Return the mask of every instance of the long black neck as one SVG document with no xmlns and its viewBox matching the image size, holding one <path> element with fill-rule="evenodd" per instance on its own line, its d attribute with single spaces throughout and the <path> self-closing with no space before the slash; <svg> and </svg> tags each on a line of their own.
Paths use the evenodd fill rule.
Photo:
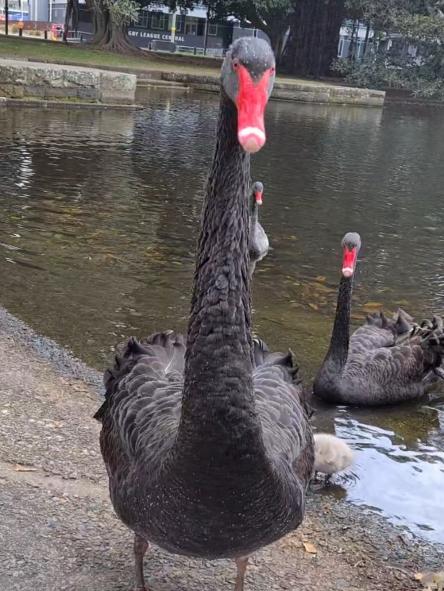
<svg viewBox="0 0 444 591">
<path fill-rule="evenodd" d="M 250 196 L 251 203 L 250 208 L 251 206 L 251 223 L 253 227 L 258 221 L 258 213 L 259 207 L 256 201 L 255 195 L 253 194 L 254 195 Z"/>
<path fill-rule="evenodd" d="M 335 320 L 328 353 L 326 358 L 335 365 L 336 369 L 341 370 L 346 363 L 348 354 L 349 344 L 351 304 L 353 282 L 353 278 L 346 278 L 342 276 L 340 281 L 339 288 Z"/>
<path fill-rule="evenodd" d="M 252 381 L 252 341 L 250 327 L 250 298 L 248 241 L 249 233 L 248 193 L 250 178 L 250 158 L 239 145 L 237 138 L 237 113 L 234 104 L 222 93 L 215 152 L 206 190 L 198 249 L 190 318 L 188 328 L 182 411 L 178 442 L 183 451 L 210 460 L 220 453 L 234 461 L 262 447 L 261 430 L 255 409 Z"/>
</svg>

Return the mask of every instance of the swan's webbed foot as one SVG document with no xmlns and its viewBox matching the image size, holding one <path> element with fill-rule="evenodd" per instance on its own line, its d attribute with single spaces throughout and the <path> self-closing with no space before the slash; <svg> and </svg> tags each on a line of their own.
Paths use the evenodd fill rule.
<svg viewBox="0 0 444 591">
<path fill-rule="evenodd" d="M 235 559 L 237 571 L 236 579 L 235 584 L 234 591 L 244 591 L 244 585 L 245 575 L 249 559 L 249 555 L 245 557 L 240 557 Z"/>
<path fill-rule="evenodd" d="M 134 542 L 135 570 L 135 584 L 134 591 L 149 591 L 145 585 L 143 563 L 144 556 L 149 546 L 149 544 L 142 538 L 135 533 Z"/>
<path fill-rule="evenodd" d="M 320 476 L 319 472 L 315 471 L 313 477 L 310 482 L 309 485 L 310 490 L 316 493 L 323 490 L 326 487 L 327 483 L 327 477 L 326 475 Z"/>
</svg>

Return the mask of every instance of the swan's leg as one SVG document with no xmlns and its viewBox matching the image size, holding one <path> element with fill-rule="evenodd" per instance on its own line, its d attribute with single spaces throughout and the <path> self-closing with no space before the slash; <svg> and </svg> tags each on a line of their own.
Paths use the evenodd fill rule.
<svg viewBox="0 0 444 591">
<path fill-rule="evenodd" d="M 309 482 L 309 490 L 316 490 L 316 483 L 318 482 L 317 477 L 317 472 L 314 472 L 312 477 Z"/>
<path fill-rule="evenodd" d="M 236 558 L 235 560 L 237 571 L 236 580 L 235 584 L 234 591 L 244 591 L 244 583 L 245 575 L 249 559 L 249 556 L 244 557 Z"/>
<path fill-rule="evenodd" d="M 148 548 L 148 543 L 142 538 L 135 533 L 134 542 L 135 570 L 135 578 L 136 582 L 135 591 L 147 591 L 149 590 L 145 587 L 143 563 L 144 556 Z"/>
</svg>

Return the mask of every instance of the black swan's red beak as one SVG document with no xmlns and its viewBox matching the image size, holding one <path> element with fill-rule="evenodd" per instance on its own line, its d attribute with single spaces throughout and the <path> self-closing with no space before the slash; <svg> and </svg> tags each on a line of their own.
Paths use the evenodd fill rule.
<svg viewBox="0 0 444 591">
<path fill-rule="evenodd" d="M 262 205 L 263 201 L 263 191 L 256 191 L 255 194 L 255 198 L 256 202 L 258 205 Z"/>
<path fill-rule="evenodd" d="M 270 75 L 271 77 L 273 68 L 265 71 L 262 77 L 257 81 L 253 80 L 246 66 L 240 65 L 237 71 L 239 83 L 239 89 L 236 101 L 238 113 L 238 141 L 246 152 L 253 153 L 259 151 L 265 143 L 266 139 L 264 120 L 264 114 L 269 95 Z"/>
<path fill-rule="evenodd" d="M 344 277 L 349 278 L 353 276 L 356 264 L 357 258 L 358 249 L 355 247 L 349 248 L 345 245 L 343 253 L 342 274 Z"/>
</svg>

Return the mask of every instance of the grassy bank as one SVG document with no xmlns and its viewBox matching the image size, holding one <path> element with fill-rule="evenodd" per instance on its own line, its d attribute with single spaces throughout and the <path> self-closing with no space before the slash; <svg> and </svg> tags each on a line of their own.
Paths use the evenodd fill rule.
<svg viewBox="0 0 444 591">
<path fill-rule="evenodd" d="M 156 69 L 160 70 L 171 69 L 187 73 L 213 74 L 217 72 L 219 65 L 216 61 L 208 58 L 208 64 L 202 63 L 207 61 L 203 57 L 193 61 L 193 56 L 176 59 L 172 55 L 158 56 L 152 53 L 142 53 L 138 55 L 125 55 L 103 50 L 90 48 L 83 45 L 66 45 L 60 42 L 47 42 L 40 40 L 0 36 L 0 58 L 31 59 L 51 62 L 76 64 L 87 67 L 101 67 L 123 69 L 136 72 Z"/>
<path fill-rule="evenodd" d="M 169 71 L 189 74 L 208 75 L 217 75 L 221 64 L 215 59 L 189 56 L 175 56 L 171 54 L 141 53 L 141 55 L 124 55 L 97 49 L 92 49 L 83 45 L 68 45 L 58 42 L 47 42 L 40 40 L 0 36 L 0 58 L 30 59 L 35 60 L 71 64 L 88 67 L 99 67 L 122 69 L 136 73 L 150 70 Z M 280 81 L 302 83 L 314 86 L 326 86 L 321 82 L 310 81 L 287 77 L 279 77 Z"/>
</svg>

